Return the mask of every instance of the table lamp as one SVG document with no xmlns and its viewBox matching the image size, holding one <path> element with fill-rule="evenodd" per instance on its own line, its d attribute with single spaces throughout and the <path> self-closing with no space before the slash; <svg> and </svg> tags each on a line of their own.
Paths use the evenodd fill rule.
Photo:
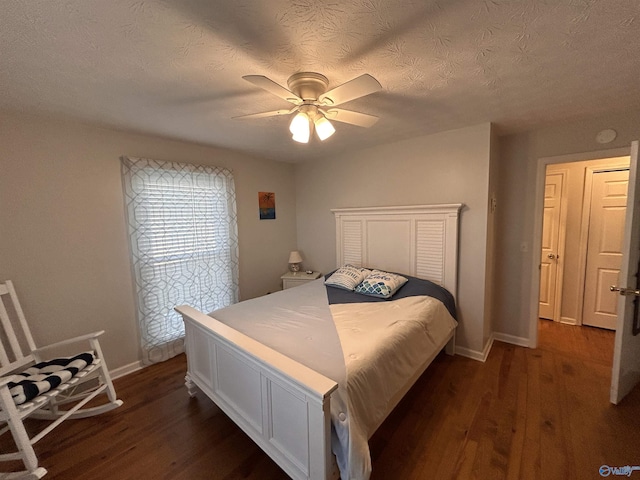
<svg viewBox="0 0 640 480">
<path fill-rule="evenodd" d="M 298 272 L 300 269 L 300 265 L 302 261 L 302 257 L 298 251 L 291 251 L 290 254 L 288 264 L 289 262 L 289 270 L 292 272 Z"/>
</svg>

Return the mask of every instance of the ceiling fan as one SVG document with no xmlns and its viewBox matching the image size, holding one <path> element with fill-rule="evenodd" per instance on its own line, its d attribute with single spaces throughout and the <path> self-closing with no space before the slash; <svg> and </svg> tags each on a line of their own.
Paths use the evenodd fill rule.
<svg viewBox="0 0 640 480">
<path fill-rule="evenodd" d="M 322 74 L 311 72 L 300 72 L 290 76 L 287 82 L 288 89 L 262 75 L 248 75 L 241 78 L 293 104 L 294 108 L 245 115 L 233 118 L 261 118 L 274 116 L 295 114 L 289 128 L 294 140 L 301 143 L 308 143 L 313 128 L 322 142 L 336 132 L 330 120 L 346 123 L 362 127 L 370 127 L 377 122 L 378 117 L 371 115 L 334 107 L 352 100 L 374 93 L 382 88 L 379 82 L 370 75 L 364 74 L 326 92 L 329 80 Z"/>
</svg>

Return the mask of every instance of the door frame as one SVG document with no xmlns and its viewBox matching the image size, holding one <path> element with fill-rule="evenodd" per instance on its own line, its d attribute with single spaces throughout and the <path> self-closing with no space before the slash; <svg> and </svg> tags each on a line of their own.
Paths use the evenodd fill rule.
<svg viewBox="0 0 640 480">
<path fill-rule="evenodd" d="M 539 302 L 540 272 L 539 268 L 540 259 L 544 198 L 544 191 L 547 165 L 610 158 L 631 155 L 630 147 L 620 148 L 581 153 L 539 158 L 537 162 L 536 173 L 533 233 L 530 240 L 532 247 L 531 252 L 533 253 L 531 266 L 532 278 L 530 289 L 529 308 L 530 315 L 529 324 L 529 339 L 528 346 L 535 349 L 538 344 L 538 320 Z"/>
<path fill-rule="evenodd" d="M 587 167 L 586 171 L 582 204 L 582 211 L 579 250 L 578 285 L 578 298 L 582 300 L 582 304 L 584 308 L 584 297 L 586 277 L 586 265 L 588 231 L 590 224 L 591 202 L 593 179 L 594 174 L 603 172 L 629 170 L 629 163 L 625 164 L 621 162 L 601 167 Z M 583 307 L 577 312 L 575 325 L 583 325 Z"/>
</svg>

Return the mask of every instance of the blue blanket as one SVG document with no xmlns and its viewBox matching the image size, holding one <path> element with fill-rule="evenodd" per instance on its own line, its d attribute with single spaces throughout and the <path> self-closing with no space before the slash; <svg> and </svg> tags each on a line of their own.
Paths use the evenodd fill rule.
<svg viewBox="0 0 640 480">
<path fill-rule="evenodd" d="M 403 285 L 391 298 L 387 299 L 365 295 L 332 286 L 326 285 L 326 287 L 329 304 L 361 303 L 368 302 L 386 302 L 412 296 L 429 296 L 439 300 L 443 303 L 453 318 L 457 320 L 455 301 L 452 294 L 444 288 L 430 281 L 402 274 L 398 274 L 408 279 L 408 282 Z M 333 273 L 325 274 L 325 280 Z"/>
</svg>

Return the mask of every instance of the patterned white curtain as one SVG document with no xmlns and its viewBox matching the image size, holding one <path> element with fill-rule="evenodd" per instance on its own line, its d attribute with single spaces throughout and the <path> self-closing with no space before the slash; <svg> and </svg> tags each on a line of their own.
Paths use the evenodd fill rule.
<svg viewBox="0 0 640 480">
<path fill-rule="evenodd" d="M 232 173 L 229 169 L 126 157 L 122 157 L 122 171 L 137 302 L 137 310 L 144 364 L 166 360 L 184 351 L 184 326 L 181 316 L 174 311 L 175 306 L 187 304 L 201 311 L 208 312 L 236 303 L 239 295 L 237 221 L 235 191 Z"/>
</svg>

